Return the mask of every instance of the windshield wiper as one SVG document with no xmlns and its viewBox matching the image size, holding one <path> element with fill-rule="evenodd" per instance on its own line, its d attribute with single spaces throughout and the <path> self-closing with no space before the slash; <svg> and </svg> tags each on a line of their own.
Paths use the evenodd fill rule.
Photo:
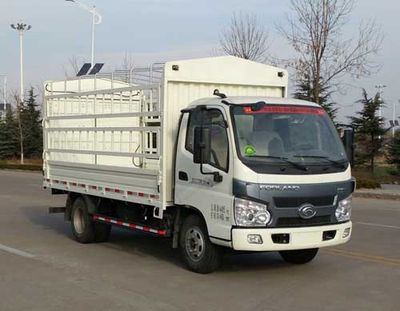
<svg viewBox="0 0 400 311">
<path fill-rule="evenodd" d="M 294 155 L 293 157 L 309 158 L 322 159 L 328 161 L 333 164 L 337 166 L 344 167 L 345 167 L 345 163 L 342 162 L 344 161 L 339 161 L 331 159 L 330 158 L 325 156 L 307 155 Z"/>
<path fill-rule="evenodd" d="M 308 171 L 308 168 L 305 166 L 301 164 L 288 160 L 288 158 L 276 156 L 259 156 L 255 155 L 250 157 L 266 158 L 273 159 L 277 159 L 287 163 L 299 169 L 304 171 Z"/>
</svg>

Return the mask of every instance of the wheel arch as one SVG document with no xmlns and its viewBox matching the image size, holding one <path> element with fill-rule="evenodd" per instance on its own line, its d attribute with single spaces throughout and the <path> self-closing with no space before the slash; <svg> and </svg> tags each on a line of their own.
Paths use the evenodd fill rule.
<svg viewBox="0 0 400 311">
<path fill-rule="evenodd" d="M 208 234 L 208 229 L 207 222 L 204 216 L 200 210 L 193 206 L 183 205 L 177 205 L 176 217 L 174 223 L 172 245 L 173 248 L 178 248 L 179 242 L 179 236 L 181 227 L 184 221 L 188 216 L 192 215 L 196 215 L 200 217 L 203 221 L 206 227 Z"/>
<path fill-rule="evenodd" d="M 73 192 L 69 192 L 67 196 L 66 203 L 66 210 L 64 215 L 64 219 L 67 221 L 71 221 L 71 219 L 72 207 L 74 202 L 81 194 Z"/>
<path fill-rule="evenodd" d="M 68 221 L 71 221 L 71 216 L 72 208 L 74 201 L 80 197 L 83 199 L 87 207 L 90 214 L 94 214 L 101 199 L 102 198 L 87 195 L 73 192 L 69 192 L 67 197 L 66 204 L 66 209 L 64 218 Z"/>
</svg>

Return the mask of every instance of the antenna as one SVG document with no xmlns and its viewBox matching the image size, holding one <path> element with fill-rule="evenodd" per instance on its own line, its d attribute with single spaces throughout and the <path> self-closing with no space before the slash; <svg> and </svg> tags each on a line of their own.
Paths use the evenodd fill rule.
<svg viewBox="0 0 400 311">
<path fill-rule="evenodd" d="M 225 94 L 221 93 L 220 93 L 218 89 L 215 89 L 213 93 L 213 95 L 217 96 L 223 99 L 227 98 L 227 96 Z"/>
</svg>

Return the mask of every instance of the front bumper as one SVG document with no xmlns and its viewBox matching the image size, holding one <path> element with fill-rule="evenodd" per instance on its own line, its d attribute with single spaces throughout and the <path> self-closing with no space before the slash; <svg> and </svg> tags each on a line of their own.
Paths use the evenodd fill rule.
<svg viewBox="0 0 400 311">
<path fill-rule="evenodd" d="M 236 228 L 232 229 L 232 243 L 233 249 L 243 251 L 276 251 L 301 249 L 318 248 L 342 244 L 348 242 L 351 236 L 352 222 L 350 221 L 345 223 L 333 225 L 309 227 L 289 228 L 250 228 Z M 255 234 L 261 236 L 263 243 L 261 244 L 250 244 L 248 241 L 248 234 Z M 288 235 L 289 239 L 287 243 L 278 242 L 273 238 L 283 234 Z M 324 235 L 328 233 L 336 232 L 333 238 L 324 240 Z M 348 236 L 343 237 L 345 229 L 349 230 Z"/>
</svg>

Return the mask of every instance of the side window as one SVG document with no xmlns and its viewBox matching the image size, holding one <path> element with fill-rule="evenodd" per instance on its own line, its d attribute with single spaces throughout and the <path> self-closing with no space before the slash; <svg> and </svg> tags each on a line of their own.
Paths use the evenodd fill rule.
<svg viewBox="0 0 400 311">
<path fill-rule="evenodd" d="M 227 133 L 223 115 L 221 111 L 217 109 L 210 109 L 199 112 L 190 112 L 186 138 L 185 147 L 189 152 L 193 153 L 194 133 L 194 128 L 201 125 L 201 118 L 203 115 L 203 125 L 209 126 L 211 129 L 211 165 L 221 170 L 228 171 L 229 162 L 229 147 Z"/>
<path fill-rule="evenodd" d="M 185 146 L 186 150 L 187 150 L 192 153 L 193 153 L 194 134 L 194 130 L 196 126 L 197 127 L 201 125 L 201 113 L 195 112 L 190 112 L 189 117 L 187 131 Z"/>
</svg>

